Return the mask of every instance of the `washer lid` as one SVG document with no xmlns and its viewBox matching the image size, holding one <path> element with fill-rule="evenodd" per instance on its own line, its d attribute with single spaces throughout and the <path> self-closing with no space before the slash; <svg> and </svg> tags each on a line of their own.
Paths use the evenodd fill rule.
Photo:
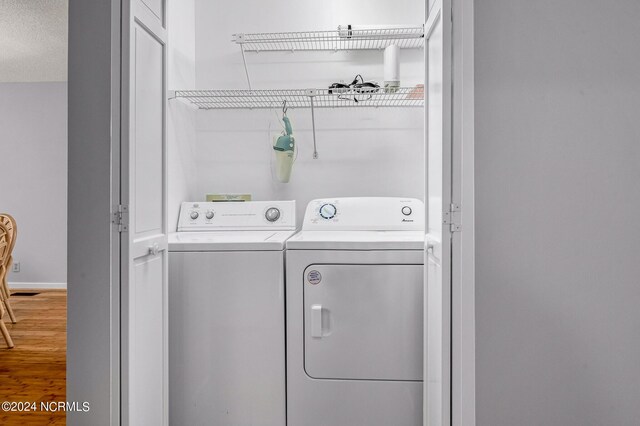
<svg viewBox="0 0 640 426">
<path fill-rule="evenodd" d="M 169 236 L 169 252 L 214 251 L 279 251 L 284 249 L 286 240 L 293 235 L 295 231 L 215 231 L 211 232 L 183 232 L 171 233 Z"/>
<path fill-rule="evenodd" d="M 286 243 L 287 249 L 311 250 L 423 250 L 424 246 L 425 234 L 421 231 L 302 231 L 289 239 Z"/>
</svg>

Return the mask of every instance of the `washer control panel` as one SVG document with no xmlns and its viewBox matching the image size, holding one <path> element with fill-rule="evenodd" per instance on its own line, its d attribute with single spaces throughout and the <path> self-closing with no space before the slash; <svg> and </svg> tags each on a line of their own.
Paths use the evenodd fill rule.
<svg viewBox="0 0 640 426">
<path fill-rule="evenodd" d="M 278 230 L 294 230 L 296 226 L 295 207 L 295 201 L 250 201 L 248 202 L 184 202 L 181 206 L 177 230 L 180 232 L 189 231 L 242 230 L 265 230 L 269 229 Z"/>
<path fill-rule="evenodd" d="M 352 198 L 319 199 L 311 201 L 307 207 L 304 218 L 303 229 L 310 230 L 424 230 L 424 205 L 422 201 L 414 198 L 379 197 L 356 197 Z"/>
<path fill-rule="evenodd" d="M 265 213 L 265 218 L 270 222 L 275 222 L 279 220 L 281 215 L 281 214 L 280 210 L 276 207 L 269 207 Z"/>
</svg>

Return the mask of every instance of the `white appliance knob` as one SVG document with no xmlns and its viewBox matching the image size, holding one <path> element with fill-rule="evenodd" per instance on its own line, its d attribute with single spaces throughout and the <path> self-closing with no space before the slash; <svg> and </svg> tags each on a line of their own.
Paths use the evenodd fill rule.
<svg viewBox="0 0 640 426">
<path fill-rule="evenodd" d="M 199 217 L 199 213 L 196 211 L 192 211 L 190 214 L 190 218 L 193 220 L 197 219 Z"/>
<path fill-rule="evenodd" d="M 280 218 L 280 214 L 281 214 L 279 209 L 274 207 L 270 207 L 265 213 L 265 218 L 270 222 L 274 222 L 278 220 Z"/>
<path fill-rule="evenodd" d="M 325 204 L 320 207 L 319 212 L 321 217 L 325 219 L 331 219 L 336 216 L 337 210 L 337 209 L 335 205 L 331 204 Z"/>
<path fill-rule="evenodd" d="M 206 218 L 210 220 L 211 219 L 214 217 L 214 212 L 212 211 L 207 211 L 205 217 L 206 215 Z"/>
<path fill-rule="evenodd" d="M 402 214 L 405 214 L 403 215 L 408 216 L 412 214 L 412 210 L 409 206 L 405 206 L 403 207 L 402 208 Z"/>
</svg>

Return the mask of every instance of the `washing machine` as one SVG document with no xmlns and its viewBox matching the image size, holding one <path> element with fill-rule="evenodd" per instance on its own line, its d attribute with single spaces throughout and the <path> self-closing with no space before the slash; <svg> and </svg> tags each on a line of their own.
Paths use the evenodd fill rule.
<svg viewBox="0 0 640 426">
<path fill-rule="evenodd" d="M 169 401 L 170 425 L 231 425 L 284 426 L 286 421 L 285 370 L 285 316 L 284 257 L 285 241 L 296 232 L 295 201 L 275 201 L 271 202 L 188 202 L 181 205 L 177 232 L 169 236 Z"/>
<path fill-rule="evenodd" d="M 337 198 L 316 200 L 308 204 L 301 231 L 287 241 L 286 277 L 287 281 L 287 416 L 289 426 L 395 426 L 422 425 L 423 353 L 423 288 L 424 206 L 421 200 L 406 198 Z"/>
</svg>

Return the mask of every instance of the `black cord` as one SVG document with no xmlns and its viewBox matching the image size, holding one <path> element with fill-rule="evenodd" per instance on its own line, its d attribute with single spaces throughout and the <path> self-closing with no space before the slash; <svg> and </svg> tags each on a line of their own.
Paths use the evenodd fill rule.
<svg viewBox="0 0 640 426">
<path fill-rule="evenodd" d="M 354 79 L 350 85 L 350 86 L 354 86 L 358 84 L 358 77 L 360 78 L 361 84 L 365 83 L 363 77 L 359 74 L 357 74 Z"/>
<path fill-rule="evenodd" d="M 346 89 L 360 89 L 364 87 L 379 88 L 379 85 L 372 83 L 366 83 L 363 78 L 361 74 L 357 74 L 351 83 L 352 84 L 347 85 L 342 83 L 333 83 L 329 88 L 329 93 L 333 93 L 333 89 L 337 89 L 341 88 Z M 345 94 L 338 93 L 338 99 L 343 100 L 352 100 L 357 103 L 361 101 L 357 97 L 357 93 L 350 95 L 345 96 Z M 370 93 L 367 98 L 361 100 L 365 101 L 372 98 L 372 96 Z M 360 93 L 365 95 L 367 93 Z M 360 80 L 360 83 L 357 81 Z"/>
</svg>

